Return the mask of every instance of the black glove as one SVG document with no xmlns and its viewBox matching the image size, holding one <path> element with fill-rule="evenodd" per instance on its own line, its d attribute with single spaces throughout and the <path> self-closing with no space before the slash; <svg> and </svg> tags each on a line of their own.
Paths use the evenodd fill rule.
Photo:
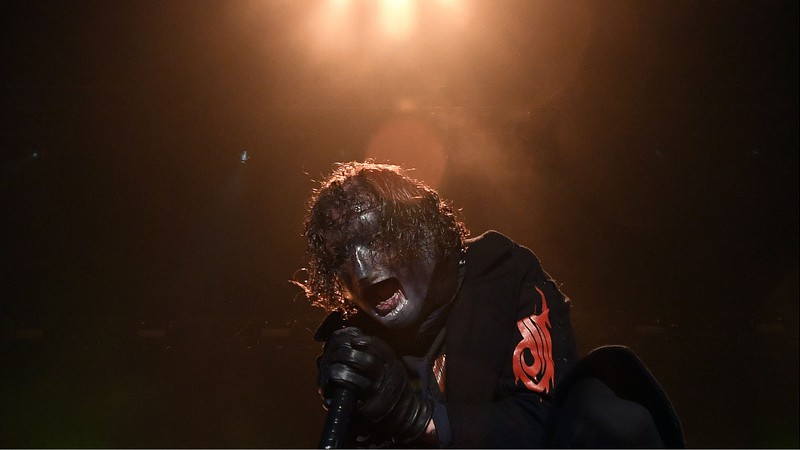
<svg viewBox="0 0 800 450">
<path fill-rule="evenodd" d="M 350 327 L 336 331 L 328 340 L 318 361 L 320 393 L 328 404 L 336 387 L 344 387 L 355 391 L 358 400 L 357 413 L 368 422 L 367 428 L 374 434 L 403 442 L 413 441 L 423 434 L 432 416 L 432 402 L 420 398 L 413 392 L 403 363 L 396 358 L 391 348 L 379 338 L 365 335 L 359 328 Z"/>
</svg>

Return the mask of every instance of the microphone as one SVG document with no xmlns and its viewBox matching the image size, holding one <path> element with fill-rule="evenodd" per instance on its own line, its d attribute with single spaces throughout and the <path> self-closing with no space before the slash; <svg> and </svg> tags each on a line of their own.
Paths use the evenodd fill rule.
<svg viewBox="0 0 800 450">
<path fill-rule="evenodd" d="M 356 403 L 356 395 L 354 391 L 345 387 L 339 387 L 334 390 L 319 446 L 320 449 L 336 449 L 349 447 L 347 441 L 349 434 L 349 425 Z"/>
</svg>

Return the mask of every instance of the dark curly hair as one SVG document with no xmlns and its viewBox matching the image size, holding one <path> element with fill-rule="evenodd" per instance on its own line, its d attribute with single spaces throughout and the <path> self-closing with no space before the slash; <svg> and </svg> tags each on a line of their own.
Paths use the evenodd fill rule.
<svg viewBox="0 0 800 450">
<path fill-rule="evenodd" d="M 457 219 L 451 206 L 439 197 L 437 192 L 425 184 L 410 177 L 399 166 L 369 162 L 336 163 L 332 174 L 314 191 L 309 201 L 304 234 L 307 240 L 308 267 L 303 270 L 308 274 L 305 281 L 291 281 L 302 288 L 312 304 L 330 311 L 338 310 L 347 315 L 356 311 L 346 298 L 346 293 L 336 277 L 349 256 L 352 239 L 363 231 L 355 219 L 366 211 L 375 210 L 379 212 L 379 229 L 370 231 L 369 239 L 372 248 L 383 253 L 390 264 L 403 265 L 425 254 L 439 259 L 454 249 L 460 249 L 468 235 L 465 225 Z"/>
</svg>

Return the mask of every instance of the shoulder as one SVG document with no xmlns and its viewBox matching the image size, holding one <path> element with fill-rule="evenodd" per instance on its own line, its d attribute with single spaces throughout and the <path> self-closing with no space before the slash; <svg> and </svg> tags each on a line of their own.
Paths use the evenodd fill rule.
<svg viewBox="0 0 800 450">
<path fill-rule="evenodd" d="M 489 230 L 476 237 L 465 240 L 467 245 L 472 251 L 484 253 L 501 254 L 510 250 L 517 244 L 508 237 L 497 231 L 493 230 Z"/>
<path fill-rule="evenodd" d="M 515 267 L 524 267 L 540 269 L 540 261 L 531 250 L 517 243 L 500 232 L 494 230 L 490 230 L 477 237 L 466 240 L 467 250 L 466 259 L 467 275 L 471 277 L 477 277 L 509 264 Z"/>
</svg>

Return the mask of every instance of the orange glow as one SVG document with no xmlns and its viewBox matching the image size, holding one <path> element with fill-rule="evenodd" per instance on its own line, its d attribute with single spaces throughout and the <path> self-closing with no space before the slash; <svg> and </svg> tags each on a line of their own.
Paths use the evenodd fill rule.
<svg viewBox="0 0 800 450">
<path fill-rule="evenodd" d="M 417 119 L 410 117 L 404 117 L 387 121 L 371 136 L 365 157 L 373 159 L 377 162 L 387 162 L 402 165 L 407 168 L 413 168 L 412 177 L 422 180 L 432 186 L 437 187 L 441 181 L 447 163 L 444 147 L 433 129 Z"/>
<path fill-rule="evenodd" d="M 368 65 L 368 55 L 386 55 L 387 44 L 395 48 L 422 37 L 417 34 L 424 29 L 436 29 L 437 39 L 460 39 L 453 33 L 465 31 L 474 16 L 474 0 L 439 0 L 428 2 L 417 0 L 327 0 L 317 4 L 308 14 L 306 26 L 302 28 L 300 39 L 306 41 L 313 55 L 323 60 L 335 59 L 349 67 Z"/>
<path fill-rule="evenodd" d="M 309 25 L 309 31 L 311 35 L 316 37 L 315 42 L 319 46 L 318 50 L 325 52 L 326 51 L 336 50 L 341 51 L 347 49 L 352 43 L 356 37 L 356 28 L 354 23 L 353 4 L 353 0 L 329 0 L 323 4 L 311 15 Z"/>
<path fill-rule="evenodd" d="M 412 0 L 382 0 L 380 5 L 378 21 L 383 34 L 391 39 L 400 40 L 404 40 L 408 38 L 416 31 L 417 23 L 417 19 L 416 2 Z"/>
<path fill-rule="evenodd" d="M 461 28 L 467 26 L 472 17 L 475 6 L 472 1 L 462 0 L 437 0 L 436 2 L 440 8 L 440 14 L 444 15 L 445 20 L 441 20 L 438 26 L 453 27 Z"/>
<path fill-rule="evenodd" d="M 347 15 L 351 13 L 353 0 L 329 0 L 327 3 L 327 14 L 332 22 L 341 24 L 347 21 Z"/>
</svg>

